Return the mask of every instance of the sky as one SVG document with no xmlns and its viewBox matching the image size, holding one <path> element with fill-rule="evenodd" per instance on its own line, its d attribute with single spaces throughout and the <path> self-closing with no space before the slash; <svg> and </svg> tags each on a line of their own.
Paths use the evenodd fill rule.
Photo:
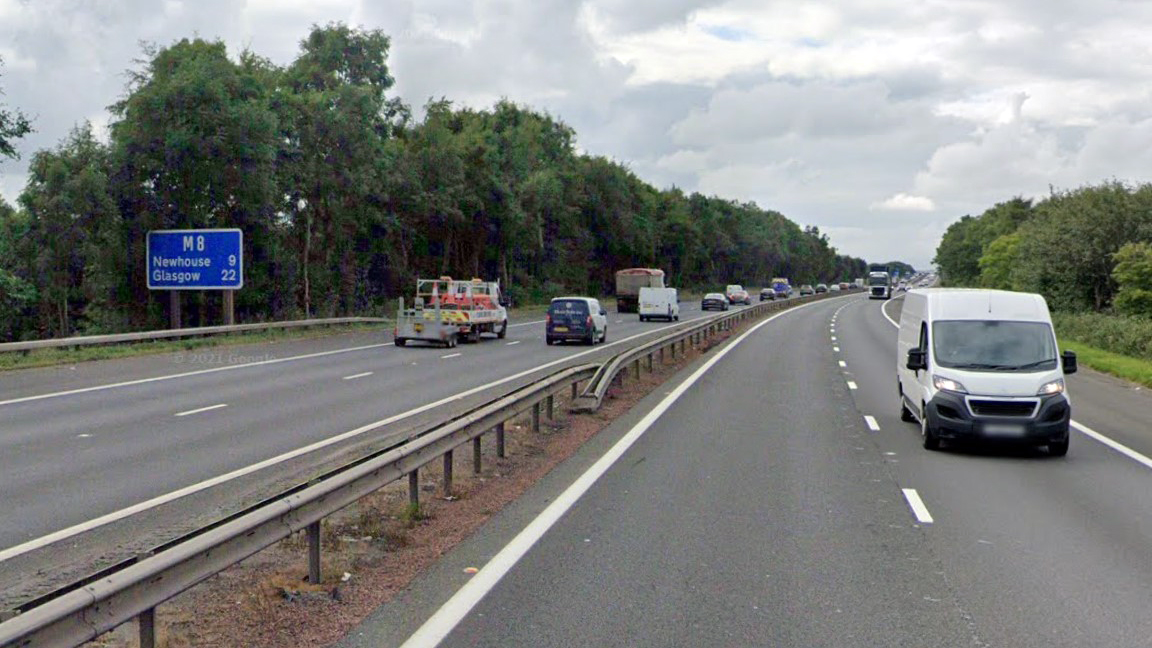
<svg viewBox="0 0 1152 648">
<path fill-rule="evenodd" d="M 618 160 L 651 184 L 757 203 L 827 234 L 839 252 L 873 261 L 901 260 L 926 269 L 948 224 L 1014 197 L 1040 198 L 1056 190 L 1115 180 L 1140 184 L 1152 177 L 1152 3 L 1139 0 L 845 0 L 837 2 L 715 0 L 0 0 L 0 104 L 31 116 L 37 131 L 19 143 L 22 159 L 0 163 L 0 195 L 13 203 L 27 180 L 27 163 L 34 151 L 55 146 L 84 119 L 106 134 L 109 106 L 123 95 L 127 70 L 137 67 L 144 43 L 166 45 L 186 36 L 224 40 L 233 56 L 246 48 L 284 65 L 292 61 L 311 25 L 338 21 L 387 33 L 393 40 L 388 63 L 397 82 L 391 92 L 417 109 L 432 97 L 480 108 L 504 98 L 548 112 L 575 128 L 580 150 Z"/>
</svg>

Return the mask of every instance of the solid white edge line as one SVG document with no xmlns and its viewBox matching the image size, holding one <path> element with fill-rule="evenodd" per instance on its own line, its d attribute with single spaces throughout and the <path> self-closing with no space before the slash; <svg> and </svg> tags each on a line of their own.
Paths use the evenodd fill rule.
<svg viewBox="0 0 1152 648">
<path fill-rule="evenodd" d="M 209 406 L 187 411 L 174 414 L 179 417 L 187 416 L 223 408 L 227 407 L 227 404 L 216 404 L 218 405 Z"/>
<path fill-rule="evenodd" d="M 678 323 L 651 329 L 626 338 L 570 355 L 495 381 L 486 383 L 465 391 L 365 425 L 355 429 L 207 480 L 181 488 L 145 501 L 66 528 L 0 551 L 0 563 L 11 558 L 150 509 L 311 452 L 343 441 L 395 422 L 467 397 L 491 387 L 509 382 L 562 363 L 597 352 L 605 348 L 622 344 L 678 324 Z M 369 348 L 388 345 L 373 345 Z"/>
<path fill-rule="evenodd" d="M 348 376 L 343 377 L 343 380 L 352 380 L 373 375 L 374 372 L 368 371 L 370 372 L 365 372 Z"/>
<path fill-rule="evenodd" d="M 745 339 L 760 328 L 782 315 L 794 312 L 812 304 L 806 304 L 776 314 L 751 328 L 711 358 L 663 399 L 598 460 L 532 521 L 431 616 L 402 644 L 400 648 L 435 648 L 528 551 L 631 446 L 690 388 L 712 367 Z"/>
<path fill-rule="evenodd" d="M 1148 468 L 1152 469 L 1152 459 L 1147 456 L 1120 443 L 1074 420 L 1069 424 L 1082 433 L 1119 453 L 1124 455 Z"/>
<path fill-rule="evenodd" d="M 888 315 L 887 310 L 887 305 L 894 302 L 890 299 L 883 304 L 882 304 L 880 309 L 883 315 L 888 321 L 891 324 L 898 329 L 900 325 L 895 320 Z"/>
<path fill-rule="evenodd" d="M 458 353 L 454 353 L 441 356 L 441 359 L 446 359 L 459 357 L 463 355 L 462 353 L 456 352 Z"/>
<path fill-rule="evenodd" d="M 880 427 L 878 423 L 874 417 L 870 415 L 864 415 L 864 419 L 870 430 L 875 431 L 880 431 Z"/>
<path fill-rule="evenodd" d="M 915 489 L 907 488 L 903 488 L 902 491 L 905 498 L 913 512 L 916 518 L 921 523 L 930 524 L 935 521 Z"/>
<path fill-rule="evenodd" d="M 846 381 L 849 389 L 855 390 L 859 387 L 858 386 L 854 381 L 848 380 L 850 381 Z"/>
</svg>

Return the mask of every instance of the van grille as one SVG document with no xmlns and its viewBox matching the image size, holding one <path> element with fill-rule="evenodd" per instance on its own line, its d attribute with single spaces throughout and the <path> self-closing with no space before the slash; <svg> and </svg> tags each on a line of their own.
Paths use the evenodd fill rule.
<svg viewBox="0 0 1152 648">
<path fill-rule="evenodd" d="M 994 400 L 970 399 L 968 403 L 973 415 L 982 416 L 1025 417 L 1032 417 L 1039 401 L 1034 400 Z"/>
</svg>

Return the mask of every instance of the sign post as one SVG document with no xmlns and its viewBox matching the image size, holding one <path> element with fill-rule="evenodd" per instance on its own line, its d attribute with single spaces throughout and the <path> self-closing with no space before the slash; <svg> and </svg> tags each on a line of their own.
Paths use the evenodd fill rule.
<svg viewBox="0 0 1152 648">
<path fill-rule="evenodd" d="M 172 328 L 180 328 L 180 290 L 224 290 L 224 319 L 226 324 L 234 323 L 233 304 L 233 291 L 243 288 L 243 235 L 240 229 L 204 229 L 200 230 L 156 230 L 147 233 L 147 285 L 150 290 L 170 290 L 170 311 Z"/>
</svg>

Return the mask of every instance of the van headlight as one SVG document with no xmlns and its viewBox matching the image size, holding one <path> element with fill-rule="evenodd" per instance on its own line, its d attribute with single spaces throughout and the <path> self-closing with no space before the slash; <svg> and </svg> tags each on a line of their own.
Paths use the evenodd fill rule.
<svg viewBox="0 0 1152 648">
<path fill-rule="evenodd" d="M 1037 395 L 1041 396 L 1059 394 L 1065 392 L 1065 381 L 1061 378 L 1046 383 L 1038 390 Z"/>
<path fill-rule="evenodd" d="M 965 387 L 957 381 L 944 377 L 936 375 L 933 375 L 933 383 L 935 388 L 939 390 L 966 394 L 968 393 Z"/>
</svg>

